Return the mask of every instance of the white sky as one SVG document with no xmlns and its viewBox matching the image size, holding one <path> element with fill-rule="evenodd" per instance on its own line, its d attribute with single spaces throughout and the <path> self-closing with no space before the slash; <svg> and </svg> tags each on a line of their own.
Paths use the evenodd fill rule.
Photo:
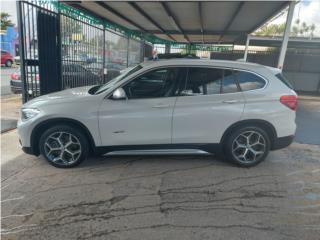
<svg viewBox="0 0 320 240">
<path fill-rule="evenodd" d="M 293 24 L 295 20 L 299 18 L 301 23 L 302 22 L 306 22 L 308 26 L 309 25 L 314 24 L 317 26 L 316 27 L 314 34 L 315 36 L 320 37 L 320 0 L 302 0 L 301 2 L 296 5 L 293 18 Z M 277 23 L 275 24 L 284 23 L 286 20 L 286 15 L 288 14 L 283 15 L 277 19 L 276 19 L 271 23 Z"/>
<path fill-rule="evenodd" d="M 301 22 L 306 22 L 310 26 L 313 22 L 316 26 L 315 35 L 316 36 L 320 37 L 320 0 L 303 0 L 295 6 L 294 19 L 300 18 Z M 0 0 L 1 11 L 6 12 L 8 12 L 12 17 L 12 22 L 17 23 L 16 5 L 16 1 L 14 0 Z M 285 22 L 286 18 L 286 14 L 285 14 L 272 22 L 275 23 L 281 23 Z"/>
</svg>

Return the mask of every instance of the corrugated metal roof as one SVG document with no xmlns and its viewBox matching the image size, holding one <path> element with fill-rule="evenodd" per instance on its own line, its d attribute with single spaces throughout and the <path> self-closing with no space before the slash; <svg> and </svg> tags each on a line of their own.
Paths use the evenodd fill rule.
<svg viewBox="0 0 320 240">
<path fill-rule="evenodd" d="M 232 43 L 237 41 L 242 38 L 247 34 L 251 33 L 272 17 L 277 14 L 289 4 L 289 1 L 190 1 L 136 1 L 132 2 L 128 1 L 77 1 L 65 3 L 75 7 L 83 8 L 95 15 L 101 17 L 130 29 L 150 33 L 167 40 L 174 40 L 178 42 L 207 43 Z"/>
</svg>

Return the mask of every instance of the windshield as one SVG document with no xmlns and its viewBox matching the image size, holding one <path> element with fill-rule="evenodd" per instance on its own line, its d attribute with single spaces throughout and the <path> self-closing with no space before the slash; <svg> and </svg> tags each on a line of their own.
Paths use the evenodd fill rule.
<svg viewBox="0 0 320 240">
<path fill-rule="evenodd" d="M 142 69 L 142 67 L 141 65 L 137 65 L 137 66 L 127 68 L 121 72 L 121 74 L 113 79 L 107 83 L 100 86 L 95 93 L 95 94 L 99 94 L 109 89 L 114 86 L 114 85 L 122 80 L 128 76 L 141 69 Z"/>
</svg>

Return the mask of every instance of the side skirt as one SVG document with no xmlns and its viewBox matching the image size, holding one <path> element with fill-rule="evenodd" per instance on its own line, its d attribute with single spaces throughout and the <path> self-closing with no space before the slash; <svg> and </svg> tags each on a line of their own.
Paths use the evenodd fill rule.
<svg viewBox="0 0 320 240">
<path fill-rule="evenodd" d="M 154 155 L 152 154 L 159 155 L 182 155 L 187 154 L 185 155 L 199 154 L 204 155 L 213 154 L 222 150 L 220 144 L 191 144 L 163 144 L 141 145 L 129 145 L 113 146 L 95 147 L 95 155 L 108 155 L 106 156 L 115 155 Z"/>
</svg>

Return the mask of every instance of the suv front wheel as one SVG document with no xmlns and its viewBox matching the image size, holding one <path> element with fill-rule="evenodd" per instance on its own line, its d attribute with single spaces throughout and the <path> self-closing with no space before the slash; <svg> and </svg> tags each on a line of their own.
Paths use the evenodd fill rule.
<svg viewBox="0 0 320 240">
<path fill-rule="evenodd" d="M 80 131 L 72 127 L 65 125 L 58 125 L 50 128 L 42 134 L 39 143 L 39 148 L 41 153 L 46 159 L 49 163 L 56 167 L 65 168 L 70 168 L 75 166 L 79 164 L 87 158 L 88 152 L 88 142 L 84 134 Z"/>
<path fill-rule="evenodd" d="M 255 165 L 259 163 L 265 159 L 268 154 L 270 150 L 270 139 L 268 135 L 262 128 L 258 127 L 241 127 L 230 134 L 226 142 L 225 147 L 225 153 L 228 159 L 229 159 L 238 165 L 244 167 L 250 167 Z"/>
</svg>

